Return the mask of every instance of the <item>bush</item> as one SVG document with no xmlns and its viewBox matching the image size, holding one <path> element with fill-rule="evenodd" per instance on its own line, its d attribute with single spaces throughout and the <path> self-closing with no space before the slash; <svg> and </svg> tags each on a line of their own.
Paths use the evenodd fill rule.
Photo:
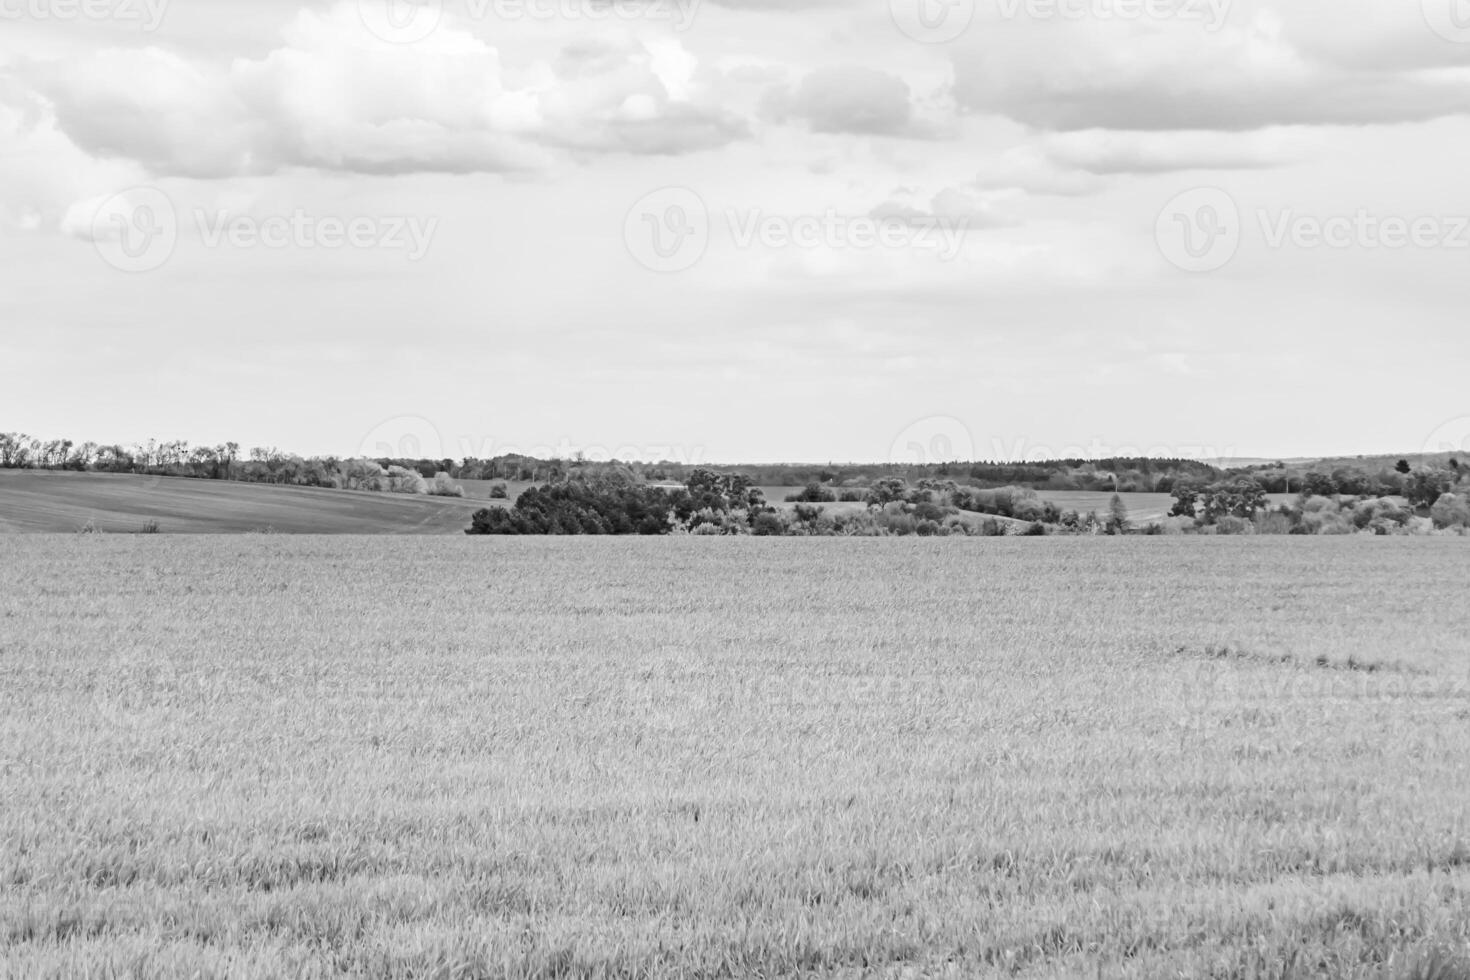
<svg viewBox="0 0 1470 980">
<path fill-rule="evenodd" d="M 1444 493 L 1432 506 L 1430 515 L 1437 528 L 1470 527 L 1470 499 L 1451 493 Z"/>
<path fill-rule="evenodd" d="M 1230 515 L 1223 515 L 1216 521 L 1217 534 L 1224 535 L 1248 535 L 1255 529 L 1253 523 L 1241 517 Z"/>
<path fill-rule="evenodd" d="M 454 482 L 447 472 L 439 472 L 434 476 L 432 485 L 428 488 L 428 493 L 435 496 L 463 498 L 465 494 L 464 488 Z"/>
<path fill-rule="evenodd" d="M 1294 523 L 1289 514 L 1281 511 L 1274 511 L 1256 516 L 1255 529 L 1256 534 L 1277 535 L 1290 535 Z"/>
<path fill-rule="evenodd" d="M 785 534 L 787 529 L 786 523 L 778 513 L 767 511 L 757 516 L 752 525 L 752 533 L 757 536 L 780 536 Z"/>
<path fill-rule="evenodd" d="M 489 490 L 489 499 L 508 499 L 509 495 L 507 485 L 502 482 L 493 484 Z"/>
<path fill-rule="evenodd" d="M 415 495 L 427 494 L 428 490 L 425 480 L 417 471 L 398 466 L 390 466 L 385 474 L 383 489 L 388 492 Z"/>
<path fill-rule="evenodd" d="M 787 502 L 820 503 L 837 502 L 837 493 L 817 483 L 807 484 L 803 490 L 796 494 L 790 495 L 786 498 Z"/>
</svg>

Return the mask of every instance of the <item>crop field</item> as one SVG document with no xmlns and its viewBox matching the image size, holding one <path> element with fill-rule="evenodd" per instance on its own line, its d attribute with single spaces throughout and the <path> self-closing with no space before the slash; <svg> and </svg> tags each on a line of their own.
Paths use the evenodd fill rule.
<svg viewBox="0 0 1470 980">
<path fill-rule="evenodd" d="M 1089 491 L 1066 491 L 1038 490 L 1037 495 L 1041 501 L 1053 503 L 1064 511 L 1072 510 L 1082 514 L 1093 512 L 1106 516 L 1113 494 L 1109 492 Z M 1166 493 L 1125 493 L 1120 496 L 1129 513 L 1130 520 L 1136 525 L 1161 521 L 1170 514 L 1175 502 L 1173 497 Z M 1293 494 L 1269 494 L 1267 498 L 1272 507 L 1295 503 L 1298 498 Z"/>
<path fill-rule="evenodd" d="M 155 521 L 161 534 L 208 534 L 265 532 L 289 534 L 459 534 L 469 525 L 471 514 L 485 503 L 475 500 L 119 474 L 0 470 L 0 533 L 74 532 L 87 525 L 103 533 L 135 534 Z"/>
<path fill-rule="evenodd" d="M 1470 951 L 1470 549 L 1447 538 L 674 539 L 0 535 L 0 977 L 821 977 L 1410 977 L 1432 957 Z"/>
</svg>

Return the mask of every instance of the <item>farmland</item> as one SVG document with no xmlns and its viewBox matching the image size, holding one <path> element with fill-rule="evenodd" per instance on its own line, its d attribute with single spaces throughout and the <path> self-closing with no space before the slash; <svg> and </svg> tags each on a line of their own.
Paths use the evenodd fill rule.
<svg viewBox="0 0 1470 980">
<path fill-rule="evenodd" d="M 1460 539 L 439 539 L 343 538 L 0 535 L 0 976 L 473 977 L 813 976 L 1400 977 L 1415 958 L 1470 943 L 1470 648 L 1463 609 L 1470 554 Z"/>
<path fill-rule="evenodd" d="M 469 522 L 470 514 L 485 502 L 461 499 L 119 474 L 50 472 L 33 470 L 0 470 L 0 533 L 75 531 L 85 526 L 107 533 L 135 533 L 155 521 L 161 534 L 265 532 L 316 534 L 460 534 Z"/>
</svg>

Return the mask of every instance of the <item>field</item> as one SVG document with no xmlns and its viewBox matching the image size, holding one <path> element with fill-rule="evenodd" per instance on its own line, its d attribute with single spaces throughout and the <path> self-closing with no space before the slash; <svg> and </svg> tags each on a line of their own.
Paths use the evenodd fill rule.
<svg viewBox="0 0 1470 980">
<path fill-rule="evenodd" d="M 486 503 L 473 500 L 115 474 L 0 470 L 0 532 L 73 532 L 90 523 L 96 530 L 111 533 L 136 533 L 155 520 L 162 534 L 236 533 L 267 531 L 288 534 L 460 534 L 469 526 L 471 514 Z"/>
<path fill-rule="evenodd" d="M 1095 512 L 1105 518 L 1108 514 L 1113 493 L 1092 491 L 1057 491 L 1041 490 L 1036 492 L 1041 501 L 1053 503 L 1064 511 L 1073 510 L 1081 514 Z M 1172 511 L 1175 501 L 1169 493 L 1125 493 L 1120 496 L 1128 510 L 1131 522 L 1138 526 L 1163 520 Z M 1272 507 L 1296 502 L 1296 494 L 1272 494 L 1267 496 Z"/>
<path fill-rule="evenodd" d="M 1203 538 L 1071 539 L 417 539 L 410 550 L 389 538 L 6 536 L 0 548 L 0 977 L 704 977 L 767 976 L 1401 977 L 1421 957 L 1470 944 L 1470 651 L 1464 606 L 1470 554 L 1459 539 Z"/>
</svg>

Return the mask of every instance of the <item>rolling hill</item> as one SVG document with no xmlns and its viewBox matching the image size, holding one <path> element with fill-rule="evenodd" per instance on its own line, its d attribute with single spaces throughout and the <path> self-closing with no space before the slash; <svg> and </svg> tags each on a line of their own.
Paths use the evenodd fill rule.
<svg viewBox="0 0 1470 980">
<path fill-rule="evenodd" d="M 430 497 L 117 474 L 0 470 L 0 532 L 75 532 L 89 523 L 101 532 L 139 533 L 149 521 L 157 521 L 160 533 L 237 533 L 264 531 L 293 534 L 461 534 L 469 525 L 472 512 L 487 505 L 483 500 Z"/>
</svg>

